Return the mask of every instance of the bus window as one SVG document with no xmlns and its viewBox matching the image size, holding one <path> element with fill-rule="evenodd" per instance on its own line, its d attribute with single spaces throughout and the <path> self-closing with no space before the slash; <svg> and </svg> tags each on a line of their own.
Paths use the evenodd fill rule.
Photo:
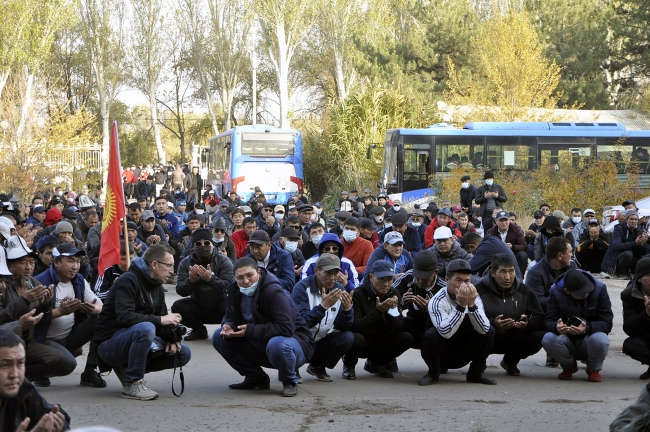
<svg viewBox="0 0 650 432">
<path fill-rule="evenodd" d="M 429 152 L 430 146 L 427 144 L 404 144 L 404 180 L 419 180 L 428 181 L 429 167 Z"/>
<path fill-rule="evenodd" d="M 396 143 L 390 143 L 387 145 L 385 145 L 385 156 L 384 154 L 385 165 L 387 168 L 387 180 L 388 184 L 397 185 L 397 148 Z"/>
<path fill-rule="evenodd" d="M 567 165 L 576 168 L 585 168 L 588 164 L 595 142 L 595 138 L 567 137 L 538 137 L 538 146 L 540 166 L 545 166 L 550 165 L 558 169 L 563 165 Z"/>
<path fill-rule="evenodd" d="M 527 145 L 522 145 L 519 141 L 518 137 L 487 137 L 486 139 L 488 152 L 487 157 L 487 164 L 490 169 L 495 170 L 499 169 L 512 170 L 528 170 L 530 163 L 529 158 L 535 158 L 534 153 L 532 156 Z"/>
<path fill-rule="evenodd" d="M 437 136 L 435 139 L 435 154 L 436 158 L 435 163 L 435 168 L 436 172 L 445 172 L 458 167 L 469 168 L 473 167 L 478 168 L 484 166 L 484 137 L 444 136 Z"/>
<path fill-rule="evenodd" d="M 294 154 L 294 138 L 292 134 L 280 133 L 242 133 L 241 155 L 264 157 L 269 156 L 290 156 Z"/>
<path fill-rule="evenodd" d="M 625 139 L 619 138 L 597 138 L 597 146 L 596 148 L 598 160 L 607 161 L 614 161 L 617 168 L 618 174 L 625 174 L 631 166 L 636 166 L 635 160 L 643 160 L 635 158 L 637 155 L 643 157 L 643 148 L 641 147 L 641 151 L 636 151 L 636 148 L 625 141 Z M 638 167 L 642 169 L 647 169 L 644 163 L 643 166 Z"/>
</svg>

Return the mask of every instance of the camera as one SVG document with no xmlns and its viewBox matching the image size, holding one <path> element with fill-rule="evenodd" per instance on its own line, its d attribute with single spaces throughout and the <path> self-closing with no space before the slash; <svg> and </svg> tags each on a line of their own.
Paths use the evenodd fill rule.
<svg viewBox="0 0 650 432">
<path fill-rule="evenodd" d="M 175 326 L 167 325 L 169 326 L 163 326 L 160 332 L 160 336 L 165 342 L 169 343 L 173 343 L 182 342 L 183 336 L 187 334 L 187 327 L 181 324 Z"/>
</svg>

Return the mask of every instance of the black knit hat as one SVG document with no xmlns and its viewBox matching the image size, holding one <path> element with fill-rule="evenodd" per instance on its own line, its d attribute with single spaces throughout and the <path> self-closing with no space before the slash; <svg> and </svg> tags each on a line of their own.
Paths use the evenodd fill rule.
<svg viewBox="0 0 650 432">
<path fill-rule="evenodd" d="M 638 261 L 637 266 L 636 264 L 635 279 L 637 280 L 642 277 L 642 276 L 647 274 L 650 273 L 650 257 L 645 257 Z"/>
<path fill-rule="evenodd" d="M 210 229 L 206 228 L 197 228 L 192 234 L 191 238 L 191 242 L 193 245 L 196 241 L 201 240 L 207 240 L 212 241 L 213 237 L 212 233 L 211 233 Z"/>
<path fill-rule="evenodd" d="M 484 179 L 493 179 L 494 177 L 494 175 L 492 171 L 486 171 L 484 174 Z"/>
</svg>

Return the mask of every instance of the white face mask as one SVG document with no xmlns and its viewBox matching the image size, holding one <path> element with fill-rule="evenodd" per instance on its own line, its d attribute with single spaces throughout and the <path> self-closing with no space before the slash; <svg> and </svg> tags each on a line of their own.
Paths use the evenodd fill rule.
<svg viewBox="0 0 650 432">
<path fill-rule="evenodd" d="M 310 220 L 313 221 L 317 221 L 318 219 L 318 214 L 316 213 L 312 213 L 311 217 L 310 215 Z"/>
<path fill-rule="evenodd" d="M 402 208 L 400 207 L 402 206 L 397 205 L 393 206 L 393 207 L 395 211 L 398 211 Z"/>
<path fill-rule="evenodd" d="M 285 241 L 284 248 L 287 252 L 292 253 L 296 250 L 298 246 L 298 242 L 296 241 Z"/>
<path fill-rule="evenodd" d="M 462 188 L 465 189 L 467 189 L 469 187 L 469 183 L 463 182 L 462 184 Z"/>
<path fill-rule="evenodd" d="M 421 222 L 412 222 L 411 225 L 415 228 L 419 228 L 421 226 Z"/>
<path fill-rule="evenodd" d="M 375 216 L 374 218 L 377 223 L 382 223 L 384 219 L 383 216 Z"/>
<path fill-rule="evenodd" d="M 318 246 L 323 236 L 322 234 L 318 234 L 320 235 L 313 236 L 311 239 L 312 243 L 317 246 Z"/>
<path fill-rule="evenodd" d="M 275 213 L 274 215 L 276 219 L 281 220 L 284 218 L 284 213 Z"/>
<path fill-rule="evenodd" d="M 252 285 L 250 287 L 246 288 L 239 286 L 238 286 L 241 293 L 245 295 L 250 297 L 253 296 L 257 288 L 259 282 L 260 281 L 256 282 Z"/>
<path fill-rule="evenodd" d="M 343 237 L 345 241 L 350 242 L 354 241 L 357 237 L 358 236 L 358 232 L 350 230 L 344 230 L 343 233 Z"/>
<path fill-rule="evenodd" d="M 490 179 L 486 180 L 486 185 L 490 186 L 493 185 L 493 179 Z"/>
<path fill-rule="evenodd" d="M 572 220 L 575 224 L 578 224 L 581 220 L 581 218 L 579 217 L 573 217 Z"/>
<path fill-rule="evenodd" d="M 392 227 L 392 223 L 385 223 L 384 226 L 386 228 Z"/>
<path fill-rule="evenodd" d="M 204 212 L 204 210 L 202 209 L 196 209 L 195 212 L 197 215 L 203 214 Z"/>
</svg>

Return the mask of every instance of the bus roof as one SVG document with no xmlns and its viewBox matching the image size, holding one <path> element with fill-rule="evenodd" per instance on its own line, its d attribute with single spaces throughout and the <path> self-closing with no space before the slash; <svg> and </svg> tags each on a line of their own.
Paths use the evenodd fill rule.
<svg viewBox="0 0 650 432">
<path fill-rule="evenodd" d="M 444 136 L 535 136 L 602 137 L 650 137 L 650 130 L 627 130 L 622 123 L 593 123 L 571 122 L 468 122 L 460 129 L 445 123 L 437 124 L 421 129 L 408 129 L 404 128 L 390 129 L 388 133 L 398 132 L 402 135 L 432 136 L 436 135 Z"/>
<path fill-rule="evenodd" d="M 237 126 L 216 136 L 211 137 L 211 139 L 238 132 L 266 132 L 271 133 L 278 132 L 282 132 L 299 133 L 299 131 L 295 129 L 291 129 L 281 128 L 275 126 L 263 124 L 258 124 L 254 125 L 243 125 Z"/>
</svg>

